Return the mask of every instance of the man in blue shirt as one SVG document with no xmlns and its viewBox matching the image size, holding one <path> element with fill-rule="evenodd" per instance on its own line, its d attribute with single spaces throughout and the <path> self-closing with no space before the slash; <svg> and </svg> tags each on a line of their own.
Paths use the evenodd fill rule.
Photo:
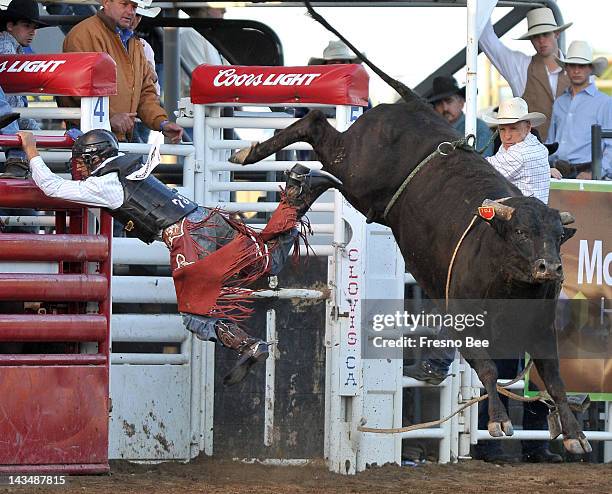
<svg viewBox="0 0 612 494">
<path fill-rule="evenodd" d="M 463 135 L 465 132 L 465 114 L 462 112 L 465 105 L 465 87 L 460 88 L 454 77 L 440 76 L 433 79 L 433 94 L 426 100 L 433 105 L 435 110 L 440 114 L 459 132 Z M 489 128 L 484 121 L 477 119 L 476 142 L 476 148 L 480 151 L 485 145 L 487 146 L 483 153 L 484 157 L 493 156 L 493 144 L 490 140 L 492 134 Z"/>
<path fill-rule="evenodd" d="M 612 98 L 599 91 L 592 80 L 592 75 L 600 76 L 608 65 L 607 58 L 601 57 L 594 59 L 590 45 L 584 41 L 574 41 L 569 47 L 566 58 L 556 60 L 567 72 L 571 85 L 554 103 L 548 139 L 548 143 L 559 142 L 559 148 L 550 158 L 553 175 L 556 167 L 567 178 L 592 179 L 591 162 L 591 126 L 597 124 L 606 129 L 612 128 Z M 602 139 L 602 178 L 612 179 L 612 140 Z"/>
</svg>

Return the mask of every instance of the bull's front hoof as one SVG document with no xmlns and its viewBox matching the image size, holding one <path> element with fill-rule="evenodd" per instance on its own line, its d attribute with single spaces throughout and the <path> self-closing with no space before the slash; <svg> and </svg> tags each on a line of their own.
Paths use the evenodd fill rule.
<svg viewBox="0 0 612 494">
<path fill-rule="evenodd" d="M 513 432 L 513 427 L 511 421 L 507 420 L 502 422 L 489 422 L 487 427 L 489 434 L 493 437 L 503 437 L 504 435 L 508 436 L 512 436 L 514 431 Z"/>
<path fill-rule="evenodd" d="M 583 435 L 577 439 L 564 439 L 563 442 L 565 449 L 570 453 L 579 455 L 582 454 L 587 454 L 592 452 L 592 448 L 589 442 Z"/>
<path fill-rule="evenodd" d="M 232 154 L 229 159 L 230 163 L 239 164 L 244 165 L 248 156 L 254 147 L 254 146 L 258 144 L 256 141 L 250 147 L 241 149 Z"/>
</svg>

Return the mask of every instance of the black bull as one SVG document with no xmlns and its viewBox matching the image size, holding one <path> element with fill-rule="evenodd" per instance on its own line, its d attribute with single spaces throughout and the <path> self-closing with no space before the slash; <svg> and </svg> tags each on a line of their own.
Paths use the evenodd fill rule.
<svg viewBox="0 0 612 494">
<path fill-rule="evenodd" d="M 394 195 L 406 178 L 441 142 L 456 141 L 461 136 L 427 104 L 402 83 L 391 78 L 372 63 L 305 2 L 311 16 L 343 41 L 376 73 L 399 93 L 404 101 L 398 104 L 378 106 L 364 114 L 344 134 L 335 130 L 320 111 L 314 111 L 268 140 L 237 152 L 230 160 L 244 164 L 254 163 L 295 142 L 303 141 L 312 144 L 325 170 L 343 180 L 343 196 L 371 221 L 377 221 L 390 227 L 401 250 L 407 267 L 431 299 L 453 298 L 488 301 L 513 299 L 543 302 L 537 318 L 524 318 L 519 328 L 508 322 L 517 319 L 502 313 L 482 329 L 492 346 L 510 341 L 508 336 L 524 345 L 514 345 L 513 351 L 529 352 L 550 396 L 554 401 L 559 412 L 565 448 L 572 453 L 591 452 L 591 447 L 569 407 L 563 382 L 560 376 L 554 325 L 555 306 L 563 277 L 560 255 L 560 245 L 574 234 L 576 230 L 562 226 L 572 221 L 571 215 L 551 209 L 535 198 L 526 197 L 475 152 L 459 149 L 431 160 L 417 172 L 385 216 L 384 212 Z M 494 437 L 513 434 L 512 425 L 496 390 L 497 370 L 486 348 L 462 348 L 462 354 L 476 371 L 488 394 L 489 432 Z M 485 200 L 494 200 L 495 216 L 489 220 L 478 218 L 458 248 L 447 295 L 447 277 L 452 256 L 475 213 Z"/>
<path fill-rule="evenodd" d="M 560 377 L 554 327 L 554 306 L 563 276 L 560 257 L 560 245 L 576 231 L 563 226 L 568 215 L 549 208 L 537 199 L 526 197 L 475 152 L 458 149 L 445 156 L 437 156 L 416 173 L 384 219 L 382 212 L 409 173 L 442 142 L 456 140 L 461 137 L 427 105 L 415 96 L 409 98 L 404 94 L 404 103 L 378 106 L 364 114 L 346 132 L 340 133 L 328 124 L 323 113 L 315 110 L 272 138 L 235 153 L 231 161 L 244 164 L 255 163 L 292 143 L 303 141 L 312 144 L 325 170 L 343 180 L 343 196 L 365 216 L 391 227 L 408 269 L 430 298 L 444 299 L 448 269 L 453 252 L 476 211 L 485 199 L 508 199 L 493 203 L 496 213 L 489 222 L 479 217 L 461 245 L 453 267 L 449 297 L 465 299 L 525 299 L 554 301 L 543 305 L 539 318 L 528 327 L 503 327 L 503 321 L 488 335 L 493 347 L 496 334 L 514 334 L 519 341 L 525 335 L 547 347 L 545 352 L 526 343 L 524 350 L 548 358 L 534 358 L 534 363 L 560 413 L 565 448 L 572 453 L 588 452 L 591 448 L 567 403 L 564 385 Z M 512 425 L 496 390 L 497 370 L 486 349 L 465 349 L 461 352 L 476 371 L 488 394 L 489 430 L 491 436 L 512 435 Z"/>
</svg>

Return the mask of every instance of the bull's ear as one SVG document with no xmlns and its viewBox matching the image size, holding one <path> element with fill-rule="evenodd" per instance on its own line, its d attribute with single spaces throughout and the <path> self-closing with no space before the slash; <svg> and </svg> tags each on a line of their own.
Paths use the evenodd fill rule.
<svg viewBox="0 0 612 494">
<path fill-rule="evenodd" d="M 503 219 L 497 216 L 491 219 L 486 221 L 499 235 L 505 238 L 508 230 L 508 221 Z"/>
<path fill-rule="evenodd" d="M 508 221 L 499 217 L 500 216 L 493 214 L 492 216 L 486 209 L 483 213 L 482 208 L 479 208 L 478 216 L 486 223 L 491 227 L 500 235 L 503 237 L 507 228 Z"/>
<path fill-rule="evenodd" d="M 564 231 L 562 240 L 561 241 L 562 244 L 574 236 L 577 230 L 576 228 L 563 227 L 563 231 Z"/>
</svg>

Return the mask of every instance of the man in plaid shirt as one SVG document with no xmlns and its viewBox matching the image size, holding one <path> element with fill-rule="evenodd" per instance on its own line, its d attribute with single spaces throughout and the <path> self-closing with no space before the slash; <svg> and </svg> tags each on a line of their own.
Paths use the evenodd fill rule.
<svg viewBox="0 0 612 494">
<path fill-rule="evenodd" d="M 531 128 L 541 125 L 546 119 L 544 114 L 537 112 L 529 113 L 527 103 L 521 98 L 516 97 L 502 102 L 497 113 L 483 116 L 483 120 L 487 123 L 498 126 L 502 145 L 494 156 L 486 158 L 489 163 L 520 190 L 524 195 L 536 197 L 547 205 L 550 185 L 550 166 L 548 162 L 548 150 L 531 132 Z"/>
</svg>

